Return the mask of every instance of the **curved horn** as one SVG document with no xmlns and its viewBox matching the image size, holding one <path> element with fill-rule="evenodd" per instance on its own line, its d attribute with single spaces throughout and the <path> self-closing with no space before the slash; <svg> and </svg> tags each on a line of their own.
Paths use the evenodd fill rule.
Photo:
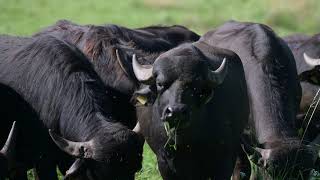
<svg viewBox="0 0 320 180">
<path fill-rule="evenodd" d="M 209 80 L 213 82 L 213 83 L 217 85 L 221 84 L 224 80 L 226 76 L 228 71 L 227 62 L 226 58 L 224 58 L 219 68 L 214 71 L 209 70 L 208 75 Z"/>
<path fill-rule="evenodd" d="M 309 66 L 314 67 L 318 65 L 320 65 L 320 59 L 314 59 L 309 56 L 305 53 L 303 54 L 305 62 L 309 65 Z"/>
<path fill-rule="evenodd" d="M 92 159 L 93 157 L 92 145 L 92 141 L 80 142 L 75 142 L 71 141 L 59 136 L 51 130 L 49 128 L 49 133 L 51 137 L 57 146 L 62 150 L 72 156 L 80 158 L 88 158 Z"/>
<path fill-rule="evenodd" d="M 153 66 L 151 65 L 140 65 L 137 60 L 135 54 L 133 54 L 132 61 L 133 70 L 136 77 L 139 81 L 144 82 L 149 81 L 152 77 Z"/>
<path fill-rule="evenodd" d="M 124 66 L 122 59 L 120 56 L 119 51 L 120 50 L 116 49 L 116 54 L 117 62 L 119 63 L 120 67 L 127 76 L 129 77 L 129 74 L 126 68 L 125 67 L 127 66 Z M 128 67 L 130 67 L 129 65 Z"/>
<path fill-rule="evenodd" d="M 16 143 L 17 130 L 16 129 L 16 122 L 13 122 L 13 124 L 8 137 L 5 144 L 1 150 L 0 153 L 2 153 L 4 155 L 9 159 L 13 158 L 11 157 L 13 153 L 14 147 Z"/>
<path fill-rule="evenodd" d="M 141 129 L 139 121 L 138 123 L 137 121 L 136 125 L 132 131 L 136 133 L 140 133 Z"/>
</svg>

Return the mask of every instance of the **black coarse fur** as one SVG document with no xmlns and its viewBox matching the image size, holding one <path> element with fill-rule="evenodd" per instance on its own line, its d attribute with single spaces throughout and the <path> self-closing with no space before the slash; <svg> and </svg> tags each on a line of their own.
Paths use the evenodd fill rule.
<svg viewBox="0 0 320 180">
<path fill-rule="evenodd" d="M 305 146 L 300 146 L 300 141 L 295 128 L 295 117 L 299 106 L 301 95 L 301 88 L 298 79 L 296 67 L 293 55 L 285 42 L 274 33 L 271 28 L 261 24 L 230 21 L 211 31 L 205 34 L 201 39 L 211 45 L 231 50 L 238 54 L 244 66 L 249 97 L 250 101 L 251 117 L 249 125 L 251 133 L 250 134 L 252 140 L 251 145 L 260 147 L 266 149 L 271 149 L 270 157 L 267 160 L 267 168 L 271 173 L 287 172 L 289 176 L 293 168 L 298 167 L 302 170 L 312 168 L 312 152 Z M 299 156 L 296 155 L 299 150 Z M 295 173 L 300 173 L 296 170 Z"/>
<path fill-rule="evenodd" d="M 4 155 L 0 153 L 0 178 L 2 179 L 6 179 L 4 178 L 8 177 L 8 163 L 7 159 Z"/>
<path fill-rule="evenodd" d="M 57 36 L 66 41 L 76 45 L 87 57 L 89 57 L 96 70 L 101 77 L 105 84 L 128 94 L 132 93 L 135 89 L 137 85 L 133 74 L 131 65 L 132 55 L 135 54 L 143 61 L 143 64 L 152 64 L 155 59 L 162 53 L 177 46 L 178 45 L 187 42 L 193 42 L 199 39 L 199 36 L 193 32 L 182 26 L 174 26 L 168 27 L 154 26 L 135 29 L 131 29 L 111 24 L 102 26 L 94 25 L 78 25 L 69 21 L 62 20 L 34 35 L 35 36 L 39 36 L 49 34 Z M 129 74 L 127 76 L 120 67 L 116 57 L 115 51 L 117 48 L 125 64 L 124 65 Z M 171 37 L 173 36 L 178 38 L 176 39 Z"/>
<path fill-rule="evenodd" d="M 201 37 L 195 33 L 189 30 L 185 27 L 180 25 L 174 25 L 169 27 L 161 26 L 151 26 L 140 28 L 135 29 L 135 30 L 139 30 L 143 32 L 150 33 L 163 39 L 169 42 L 174 46 L 177 46 L 186 42 L 186 40 L 191 41 L 196 41 Z"/>
<path fill-rule="evenodd" d="M 242 65 L 238 56 L 234 52 L 213 47 L 201 42 L 183 44 L 166 52 L 158 57 L 153 65 L 153 74 L 155 81 L 150 87 L 157 86 L 156 90 L 151 90 L 156 94 L 156 98 L 154 102 L 146 107 L 142 106 L 138 107 L 138 112 L 141 116 L 140 122 L 143 135 L 150 146 L 157 156 L 158 164 L 162 176 L 164 180 L 191 179 L 214 179 L 221 180 L 230 179 L 233 169 L 239 145 L 240 135 L 247 122 L 249 111 L 249 104 L 247 96 L 245 79 Z M 221 64 L 223 58 L 227 58 L 227 64 L 228 72 L 222 84 L 215 86 L 209 85 L 212 83 L 208 78 L 208 72 L 216 70 Z M 167 135 L 163 123 L 165 121 L 169 122 L 171 127 L 177 128 L 176 149 L 170 146 L 172 142 Z M 168 106 L 175 110 L 178 114 L 177 116 L 173 115 L 173 119 L 164 120 L 163 116 Z M 214 96 L 206 104 L 203 98 L 208 98 L 212 91 Z M 179 125 L 175 124 L 177 120 Z"/>
<path fill-rule="evenodd" d="M 315 59 L 319 59 L 320 55 L 320 34 L 316 34 L 311 36 L 300 34 L 295 34 L 283 38 L 288 44 L 295 58 L 299 77 L 302 89 L 302 96 L 299 111 L 297 117 L 297 128 L 303 127 L 306 131 L 305 140 L 311 141 L 319 134 L 320 128 L 320 120 L 319 122 L 320 114 L 320 106 L 318 106 L 314 113 L 309 126 L 307 125 L 309 120 L 311 116 L 311 110 L 306 118 L 306 116 L 309 108 L 320 87 L 320 67 L 318 66 L 312 67 L 306 63 L 303 54 L 305 53 L 309 56 Z"/>
<path fill-rule="evenodd" d="M 132 128 L 136 123 L 135 107 L 130 102 L 132 94 L 139 85 L 134 76 L 131 63 L 133 54 L 137 54 L 138 60 L 144 64 L 152 64 L 156 58 L 162 53 L 182 43 L 195 41 L 199 39 L 198 35 L 182 26 L 171 26 L 167 27 L 157 26 L 147 27 L 135 29 L 130 29 L 112 24 L 97 26 L 99 25 L 79 25 L 66 20 L 59 20 L 56 24 L 49 27 L 34 35 L 36 37 L 50 34 L 77 46 L 90 60 L 103 82 L 108 86 L 114 89 L 116 92 L 112 93 L 114 97 L 113 109 L 115 110 L 114 114 L 118 116 L 122 120 L 128 120 L 122 123 Z M 116 56 L 116 50 L 118 50 L 122 63 L 123 68 L 120 66 Z M 172 40 L 172 35 L 179 38 Z"/>
<path fill-rule="evenodd" d="M 27 134 L 23 134 L 31 144 L 33 155 L 25 156 L 21 160 L 27 164 L 41 157 L 49 158 L 47 163 L 53 163 L 49 160 L 57 160 L 56 152 L 48 133 L 47 129 L 52 129 L 63 137 L 75 141 L 84 141 L 93 140 L 93 151 L 96 153 L 94 158 L 100 162 L 95 164 L 94 160 L 88 160 L 91 165 L 87 167 L 83 174 L 89 174 L 96 179 L 100 179 L 109 178 L 113 179 L 120 178 L 133 178 L 134 172 L 138 170 L 141 166 L 141 139 L 137 135 L 120 124 L 116 123 L 117 119 L 113 118 L 111 109 L 112 101 L 108 91 L 90 63 L 87 59 L 75 46 L 71 44 L 51 36 L 43 36 L 26 43 L 19 48 L 9 50 L 6 46 L 0 50 L 6 52 L 7 57 L 0 60 L 0 83 L 10 87 L 19 94 L 30 106 L 39 117 L 29 124 L 35 123 L 36 131 L 34 128 L 26 129 Z M 97 167 L 94 169 L 89 169 L 92 167 Z M 119 158 L 124 160 L 120 162 Z"/>
</svg>

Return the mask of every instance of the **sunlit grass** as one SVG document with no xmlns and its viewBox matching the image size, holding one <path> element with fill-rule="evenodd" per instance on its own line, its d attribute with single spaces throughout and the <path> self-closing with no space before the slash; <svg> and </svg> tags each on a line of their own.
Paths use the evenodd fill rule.
<svg viewBox="0 0 320 180">
<path fill-rule="evenodd" d="M 141 180 L 161 180 L 161 177 L 157 167 L 157 162 L 156 157 L 147 144 L 145 144 L 144 151 L 143 167 L 140 172 L 137 173 L 136 178 L 136 179 Z"/>
</svg>

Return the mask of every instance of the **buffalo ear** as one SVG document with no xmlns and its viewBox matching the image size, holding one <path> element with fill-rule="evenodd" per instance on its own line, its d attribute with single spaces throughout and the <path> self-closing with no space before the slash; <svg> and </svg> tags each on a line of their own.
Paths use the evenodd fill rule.
<svg viewBox="0 0 320 180">
<path fill-rule="evenodd" d="M 307 71 L 303 72 L 300 74 L 299 75 L 299 80 L 302 81 L 306 81 L 313 84 L 318 85 L 320 85 L 320 72 L 318 72 L 318 70 L 314 68 L 314 69 Z"/>
<path fill-rule="evenodd" d="M 151 90 L 151 86 L 149 85 L 141 85 L 141 88 L 139 90 L 135 91 L 132 97 L 131 101 L 137 106 L 145 106 L 149 105 L 153 103 L 155 99 L 155 93 Z"/>
</svg>

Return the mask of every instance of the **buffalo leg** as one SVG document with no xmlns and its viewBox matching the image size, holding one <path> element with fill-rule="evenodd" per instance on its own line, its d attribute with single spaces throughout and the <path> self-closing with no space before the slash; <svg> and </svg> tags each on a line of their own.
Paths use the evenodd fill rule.
<svg viewBox="0 0 320 180">
<path fill-rule="evenodd" d="M 156 157 L 158 158 L 158 165 L 160 173 L 163 179 L 164 180 L 179 180 L 179 178 L 172 172 L 168 166 L 168 165 L 165 160 L 160 157 Z"/>
<path fill-rule="evenodd" d="M 8 179 L 13 180 L 28 180 L 27 175 L 27 171 L 23 169 L 24 170 L 20 169 L 16 169 L 12 175 L 10 172 L 10 178 Z"/>
<path fill-rule="evenodd" d="M 211 162 L 216 165 L 214 165 L 214 170 L 212 174 L 210 179 L 219 180 L 223 180 L 230 179 L 235 166 L 235 164 L 237 157 L 237 152 L 233 152 L 229 151 L 228 153 L 228 150 L 235 149 L 231 147 L 228 147 L 224 148 L 227 154 L 229 154 L 229 156 L 222 157 L 218 157 L 217 162 L 222 162 L 218 164 L 214 163 L 216 162 Z M 221 158 L 223 159 L 220 159 Z"/>
<path fill-rule="evenodd" d="M 251 168 L 250 163 L 246 154 L 243 150 L 240 150 L 240 151 L 237 158 L 235 166 L 233 173 L 232 180 L 249 180 L 251 172 Z M 245 174 L 243 175 L 245 176 L 241 177 L 241 173 Z"/>
</svg>

